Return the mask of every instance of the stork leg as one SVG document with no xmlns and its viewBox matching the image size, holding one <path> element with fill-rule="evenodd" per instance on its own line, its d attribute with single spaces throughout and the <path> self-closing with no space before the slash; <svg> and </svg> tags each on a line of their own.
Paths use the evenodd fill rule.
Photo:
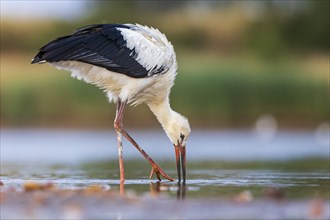
<svg viewBox="0 0 330 220">
<path fill-rule="evenodd" d="M 120 130 L 118 128 L 123 126 L 122 122 L 124 111 L 124 109 L 125 105 L 123 105 L 117 104 L 115 121 L 114 122 L 114 126 L 116 130 L 117 139 L 118 145 L 119 166 L 120 172 L 120 183 L 123 183 L 125 180 L 124 163 L 122 153 L 123 153 L 122 136 Z"/>
<path fill-rule="evenodd" d="M 149 179 L 150 178 L 151 178 L 155 172 L 157 179 L 161 181 L 160 175 L 167 179 L 171 181 L 174 181 L 174 179 L 168 176 L 159 165 L 155 162 L 153 160 L 136 142 L 123 128 L 123 124 L 122 122 L 124 110 L 126 103 L 119 100 L 117 102 L 117 107 L 116 116 L 114 124 L 115 130 L 116 128 L 118 142 L 119 158 L 120 169 L 121 181 L 124 181 L 124 169 L 122 155 L 122 151 L 121 134 L 147 159 L 147 161 L 151 164 L 152 168 Z"/>
</svg>

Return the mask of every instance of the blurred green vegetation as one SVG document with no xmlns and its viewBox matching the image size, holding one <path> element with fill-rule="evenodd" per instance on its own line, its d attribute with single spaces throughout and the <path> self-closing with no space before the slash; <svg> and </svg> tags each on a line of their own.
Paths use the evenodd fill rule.
<svg viewBox="0 0 330 220">
<path fill-rule="evenodd" d="M 68 75 L 46 65 L 30 65 L 30 61 L 42 45 L 59 36 L 71 33 L 78 27 L 93 23 L 141 23 L 156 27 L 165 33 L 176 49 L 179 66 L 179 73 L 171 95 L 171 100 L 174 109 L 189 117 L 193 126 L 214 127 L 251 127 L 261 114 L 272 114 L 279 123 L 280 128 L 314 128 L 320 123 L 329 120 L 329 1 L 291 1 L 287 2 L 265 1 L 240 2 L 216 1 L 92 1 L 86 3 L 88 8 L 79 19 L 65 20 L 19 20 L 1 19 L 1 126 L 40 126 L 109 127 L 112 123 L 115 107 L 108 104 L 104 94 L 96 88 L 79 81 L 71 79 Z M 154 118 L 144 105 L 127 111 L 125 119 L 128 125 L 158 126 Z"/>
</svg>

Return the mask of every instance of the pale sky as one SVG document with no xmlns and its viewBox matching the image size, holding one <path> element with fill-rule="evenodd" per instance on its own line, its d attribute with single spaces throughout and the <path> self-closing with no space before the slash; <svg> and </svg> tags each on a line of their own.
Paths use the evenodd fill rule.
<svg viewBox="0 0 330 220">
<path fill-rule="evenodd" d="M 65 19 L 76 18 L 81 16 L 85 13 L 86 5 L 86 1 L 72 0 L 71 1 L 67 0 L 0 0 L 1 8 L 1 18 L 20 19 L 43 18 L 61 18 Z"/>
</svg>

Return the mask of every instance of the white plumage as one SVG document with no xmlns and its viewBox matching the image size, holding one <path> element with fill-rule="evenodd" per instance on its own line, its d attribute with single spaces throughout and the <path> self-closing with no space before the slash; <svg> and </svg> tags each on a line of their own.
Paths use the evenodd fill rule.
<svg viewBox="0 0 330 220">
<path fill-rule="evenodd" d="M 169 68 L 174 65 L 176 69 L 176 58 L 174 50 L 172 45 L 162 33 L 158 29 L 150 28 L 146 26 L 138 25 L 134 25 L 126 24 L 134 28 L 130 29 L 118 28 L 120 31 L 126 42 L 126 46 L 130 49 L 135 50 L 137 54 L 136 61 L 140 63 L 145 69 L 151 70 L 155 68 L 157 69 L 163 66 Z"/>
</svg>

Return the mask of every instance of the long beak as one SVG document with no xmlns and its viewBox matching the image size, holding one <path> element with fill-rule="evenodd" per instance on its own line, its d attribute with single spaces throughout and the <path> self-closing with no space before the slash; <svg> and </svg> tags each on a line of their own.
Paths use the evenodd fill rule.
<svg viewBox="0 0 330 220">
<path fill-rule="evenodd" d="M 182 172 L 182 179 L 184 184 L 186 181 L 186 149 L 184 145 L 178 144 L 179 145 L 174 145 L 176 158 L 177 169 L 178 179 L 179 184 L 181 181 L 181 170 Z"/>
</svg>

